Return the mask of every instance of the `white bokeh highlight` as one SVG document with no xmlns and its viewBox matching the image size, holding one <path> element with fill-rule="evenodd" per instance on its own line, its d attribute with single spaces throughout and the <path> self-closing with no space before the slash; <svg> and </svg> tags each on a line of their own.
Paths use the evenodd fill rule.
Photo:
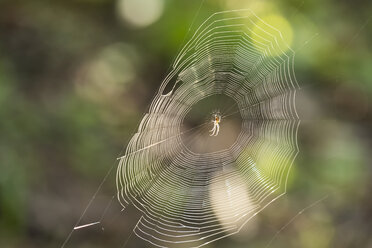
<svg viewBox="0 0 372 248">
<path fill-rule="evenodd" d="M 117 10 L 120 17 L 127 23 L 133 26 L 140 28 L 146 27 L 156 22 L 161 16 L 163 12 L 164 8 L 164 0 L 118 0 L 117 5 Z"/>
</svg>

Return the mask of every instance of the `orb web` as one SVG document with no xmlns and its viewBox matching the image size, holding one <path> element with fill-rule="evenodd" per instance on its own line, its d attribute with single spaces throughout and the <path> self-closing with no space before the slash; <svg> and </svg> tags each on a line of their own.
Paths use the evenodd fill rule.
<svg viewBox="0 0 372 248">
<path fill-rule="evenodd" d="M 164 247 L 199 247 L 237 232 L 254 216 L 279 197 L 285 193 L 289 170 L 298 151 L 297 142 L 298 117 L 295 106 L 295 94 L 298 87 L 294 75 L 293 67 L 294 51 L 287 47 L 283 48 L 285 43 L 280 31 L 265 23 L 249 10 L 219 12 L 211 15 L 196 31 L 177 56 L 171 70 L 162 83 L 148 111 L 144 116 L 137 131 L 129 142 L 125 155 L 121 157 L 117 171 L 117 186 L 119 202 L 125 207 L 131 203 L 143 214 L 133 231 L 137 236 L 155 246 Z M 220 133 L 213 138 L 208 131 L 213 125 L 211 117 L 215 111 L 221 112 Z"/>
</svg>

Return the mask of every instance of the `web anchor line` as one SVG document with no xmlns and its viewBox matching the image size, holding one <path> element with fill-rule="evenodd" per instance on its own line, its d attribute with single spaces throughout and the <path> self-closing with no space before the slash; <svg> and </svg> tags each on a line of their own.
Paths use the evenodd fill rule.
<svg viewBox="0 0 372 248">
<path fill-rule="evenodd" d="M 266 248 L 270 247 L 273 242 L 282 231 L 286 228 L 298 217 L 306 211 L 315 206 L 321 202 L 328 198 L 328 194 L 320 199 L 312 203 L 306 207 L 301 210 L 294 216 L 284 225 L 277 231 L 273 237 L 266 246 Z"/>
<path fill-rule="evenodd" d="M 95 225 L 100 224 L 100 221 L 96 222 L 95 222 L 87 224 L 74 227 L 73 229 L 76 230 L 88 227 Z"/>
</svg>

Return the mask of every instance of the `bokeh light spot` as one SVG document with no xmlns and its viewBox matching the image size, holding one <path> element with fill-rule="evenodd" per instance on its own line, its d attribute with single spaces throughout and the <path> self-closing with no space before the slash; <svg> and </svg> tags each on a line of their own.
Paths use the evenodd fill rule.
<svg viewBox="0 0 372 248">
<path fill-rule="evenodd" d="M 134 26 L 139 27 L 145 27 L 150 25 L 155 22 L 159 19 L 163 12 L 164 6 L 164 0 L 119 0 L 117 5 L 119 16 L 128 23 Z"/>
<path fill-rule="evenodd" d="M 256 48 L 262 52 L 267 51 L 269 56 L 278 56 L 284 53 L 288 50 L 292 43 L 293 37 L 293 31 L 291 26 L 287 20 L 283 17 L 279 15 L 268 15 L 257 22 L 253 28 L 252 33 L 252 38 Z M 277 39 L 276 37 L 272 36 L 272 32 L 273 28 L 280 32 L 281 39 Z"/>
<path fill-rule="evenodd" d="M 131 46 L 124 43 L 115 43 L 106 47 L 101 51 L 99 52 L 97 56 L 82 67 L 78 74 L 76 82 L 77 92 L 83 96 L 96 101 L 108 99 L 116 95 L 120 95 L 120 92 L 126 89 L 126 86 L 136 78 L 136 63 L 138 60 L 138 56 L 135 50 Z"/>
<path fill-rule="evenodd" d="M 219 222 L 228 230 L 232 223 L 237 223 L 241 224 L 247 220 L 241 217 L 243 217 L 247 215 L 251 215 L 255 211 L 257 207 L 252 200 L 249 191 L 247 187 L 246 182 L 237 172 L 232 169 L 216 174 L 212 181 L 209 188 L 210 192 L 209 195 L 213 210 Z M 250 222 L 249 228 L 245 228 L 252 231 L 256 230 L 255 229 L 256 222 Z"/>
<path fill-rule="evenodd" d="M 251 10 L 255 13 L 260 16 L 263 15 L 277 11 L 277 6 L 274 4 L 264 0 L 253 0 L 249 1 L 233 0 L 224 0 L 223 2 L 222 0 L 222 5 L 224 8 L 233 10 L 238 9 L 247 9 Z M 240 12 L 240 14 L 244 13 L 245 12 Z"/>
</svg>

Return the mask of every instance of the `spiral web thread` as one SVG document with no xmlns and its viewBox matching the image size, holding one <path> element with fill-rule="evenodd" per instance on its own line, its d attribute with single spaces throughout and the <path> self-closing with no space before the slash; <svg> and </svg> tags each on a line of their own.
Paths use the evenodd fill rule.
<svg viewBox="0 0 372 248">
<path fill-rule="evenodd" d="M 120 160 L 117 172 L 118 198 L 123 207 L 132 204 L 143 213 L 133 231 L 139 237 L 157 247 L 199 247 L 237 232 L 254 216 L 276 199 L 285 193 L 289 170 L 298 151 L 297 140 L 297 133 L 299 122 L 295 106 L 295 94 L 298 87 L 294 75 L 293 65 L 294 51 L 286 46 L 280 31 L 265 23 L 249 10 L 217 12 L 204 22 L 181 50 L 174 63 L 171 71 L 164 80 L 147 113 L 143 118 L 138 129 L 130 141 L 125 154 Z M 240 114 L 242 121 L 240 133 L 232 146 L 221 151 L 202 154 L 191 151 L 180 137 L 193 130 L 180 130 L 186 115 L 198 101 L 210 96 L 222 94 L 231 97 L 235 101 L 239 111 L 226 114 L 223 118 Z"/>
</svg>

